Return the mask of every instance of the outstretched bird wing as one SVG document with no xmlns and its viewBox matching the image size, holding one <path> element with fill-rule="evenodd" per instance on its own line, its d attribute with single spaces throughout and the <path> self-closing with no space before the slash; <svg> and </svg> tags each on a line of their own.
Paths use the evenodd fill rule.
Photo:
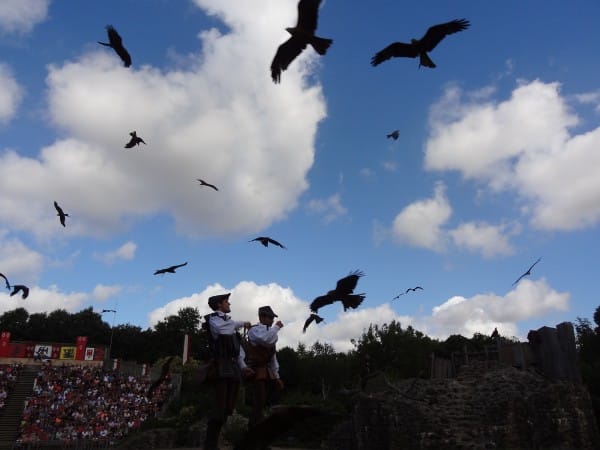
<svg viewBox="0 0 600 450">
<path fill-rule="evenodd" d="M 22 292 L 22 299 L 26 299 L 28 297 L 29 293 L 29 289 L 27 286 L 23 285 L 14 285 L 12 286 L 13 290 L 9 296 L 13 296 L 20 292 Z"/>
<path fill-rule="evenodd" d="M 303 332 L 304 334 L 306 330 L 310 324 L 314 321 L 316 321 L 317 324 L 323 321 L 324 319 L 316 314 L 315 313 L 311 313 L 309 317 L 305 322 L 303 328 Z"/>
<path fill-rule="evenodd" d="M 318 312 L 319 308 L 331 304 L 337 300 L 333 295 L 332 297 L 329 293 L 324 295 L 319 296 L 314 299 L 313 300 L 310 305 L 310 310 L 316 313 Z"/>
<path fill-rule="evenodd" d="M 216 191 L 218 191 L 218 189 L 215 185 L 208 183 L 201 179 L 197 179 L 197 180 L 202 186 L 206 186 L 212 188 Z"/>
<path fill-rule="evenodd" d="M 342 303 L 345 311 L 349 308 L 355 309 L 361 304 L 365 297 L 365 294 L 350 294 L 341 298 Z"/>
<path fill-rule="evenodd" d="M 418 56 L 419 52 L 418 48 L 414 45 L 400 42 L 394 42 L 381 50 L 374 55 L 371 60 L 371 65 L 376 66 L 389 59 L 393 57 L 409 57 L 413 58 Z"/>
<path fill-rule="evenodd" d="M 452 21 L 432 26 L 427 31 L 420 41 L 421 50 L 428 52 L 432 50 L 448 35 L 464 30 L 469 27 L 470 23 L 465 19 L 457 19 Z"/>
<path fill-rule="evenodd" d="M 355 288 L 360 277 L 364 276 L 364 272 L 357 270 L 352 272 L 347 276 L 337 281 L 335 290 L 337 294 L 341 295 L 345 295 L 353 293 L 354 289 Z"/>
<path fill-rule="evenodd" d="M 122 38 L 116 30 L 112 25 L 108 25 L 106 28 L 109 40 L 109 44 L 107 44 L 100 42 L 100 44 L 107 45 L 113 48 L 114 51 L 116 52 L 123 62 L 125 67 L 130 67 L 132 62 L 131 57 L 127 50 L 125 48 L 122 43 Z"/>
<path fill-rule="evenodd" d="M 303 30 L 313 33 L 315 32 L 317 27 L 318 21 L 318 13 L 321 0 L 300 0 L 297 5 L 298 13 L 297 27 Z"/>
<path fill-rule="evenodd" d="M 281 73 L 286 70 L 291 62 L 305 49 L 307 45 L 306 41 L 292 35 L 288 40 L 281 44 L 278 48 L 270 66 L 272 79 L 274 83 L 279 83 L 281 78 Z"/>
<path fill-rule="evenodd" d="M 11 289 L 9 288 L 11 287 L 9 281 L 5 275 L 1 273 L 0 272 L 0 277 L 4 279 L 5 280 L 5 284 L 7 289 Z"/>
</svg>

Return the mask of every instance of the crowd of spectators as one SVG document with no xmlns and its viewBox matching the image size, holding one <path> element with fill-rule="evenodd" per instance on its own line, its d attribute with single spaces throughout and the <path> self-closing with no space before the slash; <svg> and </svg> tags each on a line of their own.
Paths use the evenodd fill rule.
<svg viewBox="0 0 600 450">
<path fill-rule="evenodd" d="M 23 367 L 23 364 L 4 364 L 0 366 L 0 411 L 4 408 L 8 396 L 16 384 L 20 373 Z"/>
<path fill-rule="evenodd" d="M 33 395 L 27 399 L 21 421 L 19 442 L 54 441 L 71 442 L 81 440 L 107 440 L 114 443 L 131 432 L 137 430 L 146 419 L 153 417 L 159 412 L 170 390 L 170 384 L 166 382 L 153 392 L 150 399 L 146 395 L 151 382 L 149 378 L 122 374 L 118 372 L 83 366 L 55 366 L 45 362 L 40 368 L 34 383 Z"/>
</svg>

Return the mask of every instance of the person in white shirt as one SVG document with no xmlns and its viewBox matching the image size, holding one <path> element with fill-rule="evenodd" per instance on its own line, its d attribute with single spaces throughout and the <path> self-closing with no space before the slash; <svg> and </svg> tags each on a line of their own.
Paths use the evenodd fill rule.
<svg viewBox="0 0 600 450">
<path fill-rule="evenodd" d="M 258 309 L 259 323 L 251 327 L 248 332 L 248 340 L 246 348 L 246 363 L 253 373 L 251 380 L 254 389 L 253 402 L 253 408 L 248 425 L 250 429 L 264 419 L 263 412 L 266 405 L 269 391 L 273 387 L 279 390 L 283 389 L 283 383 L 279 375 L 279 364 L 276 355 L 276 344 L 278 340 L 278 333 L 284 325 L 280 320 L 274 323 L 274 318 L 278 317 L 270 306 L 263 306 Z"/>
</svg>

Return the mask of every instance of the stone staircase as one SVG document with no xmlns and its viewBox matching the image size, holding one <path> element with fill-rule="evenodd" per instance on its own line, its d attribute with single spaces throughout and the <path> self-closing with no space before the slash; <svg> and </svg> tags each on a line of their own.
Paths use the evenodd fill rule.
<svg viewBox="0 0 600 450">
<path fill-rule="evenodd" d="M 8 449 L 12 449 L 18 434 L 19 426 L 26 398 L 32 394 L 33 388 L 33 382 L 38 371 L 37 367 L 29 367 L 25 366 L 20 374 L 16 385 L 9 395 L 4 408 L 0 413 L 0 450 Z"/>
</svg>

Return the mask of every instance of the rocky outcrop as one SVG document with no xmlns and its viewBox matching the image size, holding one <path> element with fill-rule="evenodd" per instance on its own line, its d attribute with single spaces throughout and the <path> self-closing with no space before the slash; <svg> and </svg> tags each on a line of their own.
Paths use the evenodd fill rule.
<svg viewBox="0 0 600 450">
<path fill-rule="evenodd" d="M 600 449 L 600 437 L 587 389 L 583 385 L 567 381 L 554 381 L 531 370 L 521 370 L 511 367 L 490 369 L 489 364 L 479 365 L 475 363 L 461 368 L 461 372 L 456 378 L 425 380 L 388 381 L 386 391 L 359 396 L 351 421 L 339 425 L 338 431 L 333 433 L 324 446 L 331 449 L 345 448 L 352 450 L 416 449 L 514 449 L 578 449 Z"/>
</svg>

